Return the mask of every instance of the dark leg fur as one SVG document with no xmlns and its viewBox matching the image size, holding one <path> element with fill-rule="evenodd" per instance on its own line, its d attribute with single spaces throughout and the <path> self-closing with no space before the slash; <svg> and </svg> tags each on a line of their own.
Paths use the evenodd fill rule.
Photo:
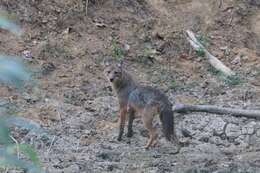
<svg viewBox="0 0 260 173">
<path fill-rule="evenodd" d="M 126 115 L 126 109 L 120 109 L 119 125 L 119 132 L 117 140 L 120 141 L 122 140 L 122 136 L 124 132 L 125 121 Z"/>
<path fill-rule="evenodd" d="M 128 127 L 127 137 L 132 137 L 133 135 L 132 125 L 135 118 L 135 114 L 134 110 L 129 110 L 129 114 Z"/>
</svg>

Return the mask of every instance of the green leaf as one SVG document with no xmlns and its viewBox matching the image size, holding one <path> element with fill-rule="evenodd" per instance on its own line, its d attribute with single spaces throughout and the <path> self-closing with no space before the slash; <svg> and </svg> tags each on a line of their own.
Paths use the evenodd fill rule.
<svg viewBox="0 0 260 173">
<path fill-rule="evenodd" d="M 2 16 L 0 18 L 0 28 L 2 28 L 10 31 L 15 34 L 20 35 L 21 35 L 21 30 L 19 26 L 17 26 L 17 25 L 6 18 Z"/>
<path fill-rule="evenodd" d="M 2 166 L 2 168 L 6 167 L 13 168 L 22 168 L 24 170 L 28 171 L 30 173 L 42 173 L 45 171 L 43 171 L 36 165 L 29 162 L 23 161 L 25 160 L 20 160 L 15 156 L 5 151 L 7 150 L 3 149 L 0 148 L 0 169 Z"/>
<path fill-rule="evenodd" d="M 27 144 L 19 144 L 19 147 L 22 152 L 29 157 L 29 158 L 34 164 L 39 165 L 40 163 L 38 158 L 37 155 L 36 151 L 33 149 L 33 147 Z"/>
<path fill-rule="evenodd" d="M 1 55 L 0 53 L 0 82 L 2 82 L 8 84 L 14 85 L 18 88 L 20 88 L 25 80 L 26 81 L 27 81 L 31 79 L 31 75 L 24 65 L 21 60 L 20 60 L 16 57 L 5 55 Z"/>
<path fill-rule="evenodd" d="M 200 48 L 197 50 L 196 51 L 197 56 L 201 57 L 205 57 L 205 50 L 202 48 Z"/>
<path fill-rule="evenodd" d="M 121 48 L 116 42 L 115 40 L 112 40 L 112 56 L 117 59 L 119 60 L 123 58 L 124 52 Z"/>
<path fill-rule="evenodd" d="M 0 144 L 5 145 L 7 145 L 11 143 L 11 140 L 9 136 L 9 130 L 6 125 L 5 123 L 5 119 L 4 118 L 0 118 Z"/>
<path fill-rule="evenodd" d="M 9 145 L 7 148 L 7 153 L 9 154 L 13 154 L 17 152 L 17 149 L 28 157 L 28 159 L 30 159 L 35 165 L 39 165 L 40 163 L 38 158 L 37 155 L 36 151 L 33 148 L 33 147 L 27 144 L 12 144 L 14 145 Z"/>
</svg>

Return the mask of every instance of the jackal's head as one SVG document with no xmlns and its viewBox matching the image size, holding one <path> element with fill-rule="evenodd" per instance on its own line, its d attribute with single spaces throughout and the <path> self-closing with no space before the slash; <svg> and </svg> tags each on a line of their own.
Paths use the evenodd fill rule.
<svg viewBox="0 0 260 173">
<path fill-rule="evenodd" d="M 122 65 L 121 61 L 120 63 L 110 62 L 109 63 L 108 61 L 103 63 L 104 69 L 104 73 L 107 78 L 111 83 L 116 84 L 121 82 L 122 80 L 123 74 Z"/>
</svg>

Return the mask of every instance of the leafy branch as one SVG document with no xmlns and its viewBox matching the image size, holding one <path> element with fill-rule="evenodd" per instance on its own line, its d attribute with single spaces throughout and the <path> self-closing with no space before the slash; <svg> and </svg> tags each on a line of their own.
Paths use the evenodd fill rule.
<svg viewBox="0 0 260 173">
<path fill-rule="evenodd" d="M 11 122 L 7 115 L 3 115 L 4 113 L 0 111 L 0 168 L 19 168 L 27 171 L 31 173 L 41 173 L 43 172 L 40 167 L 40 162 L 37 155 L 36 151 L 34 150 L 32 146 L 25 144 L 19 144 L 11 135 L 8 126 Z M 16 57 L 6 55 L 2 54 L 0 57 L 0 82 L 5 84 L 14 86 L 18 89 L 22 87 L 24 83 L 31 80 L 31 75 L 29 71 L 26 67 L 21 60 Z M 0 28 L 8 30 L 17 35 L 21 35 L 21 29 L 14 23 L 10 21 L 6 18 L 0 16 Z M 19 158 L 20 152 L 25 156 L 26 156 L 29 161 L 26 161 Z"/>
</svg>

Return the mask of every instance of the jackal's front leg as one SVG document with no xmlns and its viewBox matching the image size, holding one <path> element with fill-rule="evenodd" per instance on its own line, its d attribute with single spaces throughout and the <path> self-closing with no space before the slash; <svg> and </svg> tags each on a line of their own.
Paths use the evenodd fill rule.
<svg viewBox="0 0 260 173">
<path fill-rule="evenodd" d="M 125 124 L 126 116 L 127 111 L 126 108 L 120 108 L 119 117 L 119 134 L 117 140 L 120 141 L 121 141 L 123 133 L 124 133 L 124 128 Z"/>
<path fill-rule="evenodd" d="M 128 120 L 128 126 L 127 137 L 132 137 L 133 136 L 133 132 L 132 128 L 133 122 L 135 118 L 135 111 L 132 109 L 130 109 L 126 112 L 128 112 L 129 119 Z"/>
</svg>

